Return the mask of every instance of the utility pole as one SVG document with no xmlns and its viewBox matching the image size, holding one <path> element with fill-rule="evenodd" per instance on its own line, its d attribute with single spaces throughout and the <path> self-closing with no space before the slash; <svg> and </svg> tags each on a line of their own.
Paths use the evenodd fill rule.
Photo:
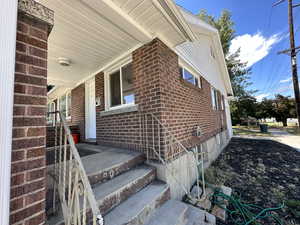
<svg viewBox="0 0 300 225">
<path fill-rule="evenodd" d="M 296 110 L 298 121 L 298 125 L 300 128 L 300 96 L 299 85 L 297 67 L 297 51 L 300 47 L 295 47 L 294 26 L 293 12 L 293 8 L 300 6 L 300 4 L 297 4 L 293 5 L 293 0 L 288 0 L 288 18 L 290 37 L 290 49 L 283 51 L 279 52 L 279 54 L 285 53 L 289 54 L 291 58 L 291 62 L 292 76 L 294 90 L 295 100 Z M 285 1 L 286 0 L 282 0 L 272 5 L 275 6 Z"/>
</svg>

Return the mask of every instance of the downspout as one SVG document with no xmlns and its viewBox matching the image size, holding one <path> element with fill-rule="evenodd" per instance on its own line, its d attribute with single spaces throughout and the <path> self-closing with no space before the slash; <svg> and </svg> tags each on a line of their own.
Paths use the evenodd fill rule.
<svg viewBox="0 0 300 225">
<path fill-rule="evenodd" d="M 14 85 L 15 64 L 16 42 L 16 30 L 18 6 L 18 0 L 5 0 L 1 1 L 0 14 L 0 34 L 2 34 L 0 40 L 0 186 L 0 225 L 9 225 L 10 203 L 10 190 L 11 168 L 12 140 L 13 103 Z"/>
</svg>

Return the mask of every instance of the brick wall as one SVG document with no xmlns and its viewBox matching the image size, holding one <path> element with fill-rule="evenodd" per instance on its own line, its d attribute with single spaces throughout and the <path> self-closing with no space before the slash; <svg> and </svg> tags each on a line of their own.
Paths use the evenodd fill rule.
<svg viewBox="0 0 300 225">
<path fill-rule="evenodd" d="M 154 39 L 153 41 L 143 46 L 132 53 L 132 61 L 135 92 L 135 101 L 139 108 L 139 112 L 134 112 L 102 117 L 99 113 L 104 110 L 104 104 L 97 107 L 97 142 L 102 143 L 111 144 L 124 147 L 133 146 L 139 146 L 139 136 L 140 126 L 139 113 L 144 113 L 151 112 L 181 141 L 188 147 L 201 143 L 220 132 L 221 130 L 226 129 L 226 120 L 225 111 L 221 109 L 222 94 L 218 93 L 220 103 L 219 110 L 212 110 L 211 91 L 211 85 L 203 78 L 201 78 L 202 88 L 198 88 L 187 82 L 182 79 L 179 71 L 178 56 L 162 42 L 158 39 Z M 104 102 L 104 74 L 101 73 L 96 76 L 96 96 L 100 97 L 103 104 Z M 199 125 L 203 135 L 200 137 L 195 137 L 194 133 Z M 221 125 L 221 114 L 223 114 L 225 123 Z"/>
<path fill-rule="evenodd" d="M 18 19 L 17 33 L 16 56 L 15 83 L 13 127 L 12 154 L 11 181 L 11 203 L 10 208 L 11 212 L 10 219 L 10 224 L 34 225 L 43 223 L 45 219 L 45 141 L 46 109 L 47 99 L 46 95 L 47 77 L 47 40 L 50 30 L 47 24 L 28 17 L 19 12 Z"/>
<path fill-rule="evenodd" d="M 139 112 L 134 112 L 122 114 L 107 116 L 100 116 L 100 112 L 104 110 L 104 73 L 100 73 L 96 75 L 95 82 L 96 97 L 100 97 L 102 105 L 96 107 L 96 130 L 97 142 L 98 144 L 107 145 L 118 147 L 128 148 L 129 149 L 140 150 L 140 140 L 139 131 L 140 127 L 139 120 Z"/>
</svg>

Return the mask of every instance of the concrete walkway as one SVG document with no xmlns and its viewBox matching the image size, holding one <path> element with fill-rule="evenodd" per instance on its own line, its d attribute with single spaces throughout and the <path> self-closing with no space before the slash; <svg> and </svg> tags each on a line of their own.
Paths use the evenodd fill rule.
<svg viewBox="0 0 300 225">
<path fill-rule="evenodd" d="M 292 147 L 296 149 L 296 150 L 300 152 L 300 136 L 294 135 L 291 134 L 285 131 L 280 130 L 276 129 L 269 129 L 269 131 L 273 137 L 270 138 L 273 139 L 287 145 Z"/>
</svg>

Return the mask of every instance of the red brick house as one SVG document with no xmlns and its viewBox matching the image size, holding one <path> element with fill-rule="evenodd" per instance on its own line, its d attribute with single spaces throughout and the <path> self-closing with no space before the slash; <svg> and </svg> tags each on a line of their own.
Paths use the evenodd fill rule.
<svg viewBox="0 0 300 225">
<path fill-rule="evenodd" d="M 0 101 L 1 111 L 0 150 L 0 224 L 67 224 L 81 212 L 86 211 L 86 215 L 79 218 L 95 218 L 99 215 L 104 216 L 105 224 L 152 224 L 156 214 L 172 205 L 171 210 L 180 209 L 184 218 L 193 210 L 169 199 L 181 199 L 190 189 L 196 178 L 193 155 L 201 151 L 205 168 L 211 163 L 228 143 L 232 135 L 229 100 L 233 94 L 217 30 L 169 0 L 154 0 L 150 1 L 134 0 L 125 1 L 119 0 L 77 0 L 63 1 L 5 0 L 0 11 L 0 34 L 5 33 L 0 41 L 1 56 L 0 67 L 1 76 Z M 71 134 L 79 135 L 81 144 L 75 145 Z M 77 194 L 81 196 L 78 200 L 71 198 Z M 76 214 L 72 210 L 76 207 L 80 209 Z M 89 206 L 79 206 L 86 201 Z M 124 214 L 124 209 L 130 210 Z"/>
</svg>

